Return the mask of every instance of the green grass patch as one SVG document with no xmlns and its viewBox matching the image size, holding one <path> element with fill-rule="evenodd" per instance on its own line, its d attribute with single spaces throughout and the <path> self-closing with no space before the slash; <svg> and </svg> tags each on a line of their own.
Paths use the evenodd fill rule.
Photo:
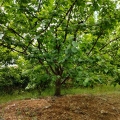
<svg viewBox="0 0 120 120">
<path fill-rule="evenodd" d="M 114 85 L 100 85 L 102 86 L 98 86 L 94 88 L 76 88 L 66 89 L 62 90 L 62 93 L 65 94 L 107 94 L 116 93 L 120 93 L 120 85 L 112 86 Z"/>
<path fill-rule="evenodd" d="M 101 94 L 115 94 L 113 93 L 118 94 L 116 93 L 120 94 L 120 85 L 114 86 L 116 87 L 108 85 L 104 85 L 102 86 L 98 86 L 92 89 L 93 88 L 76 88 L 62 89 L 62 95 L 71 94 L 82 94 L 80 95 L 85 94 L 92 94 L 96 95 Z M 51 88 L 47 89 L 40 94 L 39 94 L 37 90 L 35 90 L 27 92 L 28 91 L 24 92 L 20 93 L 21 94 L 15 93 L 11 95 L 8 94 L 0 95 L 0 104 L 3 103 L 10 102 L 8 101 L 18 100 L 27 99 L 34 98 L 32 99 L 48 96 L 53 96 L 54 94 L 54 88 Z"/>
<path fill-rule="evenodd" d="M 31 92 L 24 92 L 19 94 L 15 93 L 11 95 L 8 94 L 4 94 L 0 96 L 0 104 L 3 103 L 4 103 L 15 100 L 27 99 L 32 98 L 37 98 L 38 97 L 38 93 L 35 91 Z"/>
</svg>

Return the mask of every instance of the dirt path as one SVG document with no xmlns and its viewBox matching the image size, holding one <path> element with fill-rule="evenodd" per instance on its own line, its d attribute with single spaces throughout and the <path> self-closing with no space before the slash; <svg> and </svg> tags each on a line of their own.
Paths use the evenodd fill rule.
<svg viewBox="0 0 120 120">
<path fill-rule="evenodd" d="M 59 97 L 48 97 L 40 99 L 33 99 L 14 101 L 10 102 L 3 105 L 0 105 L 0 120 L 120 120 L 120 94 L 115 95 L 111 94 L 112 95 L 70 95 Z"/>
</svg>

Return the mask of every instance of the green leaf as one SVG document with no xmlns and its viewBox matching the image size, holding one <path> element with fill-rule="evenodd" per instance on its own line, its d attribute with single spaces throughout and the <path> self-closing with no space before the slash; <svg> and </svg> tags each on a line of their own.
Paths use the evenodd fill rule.
<svg viewBox="0 0 120 120">
<path fill-rule="evenodd" d="M 75 47 L 79 46 L 77 45 L 79 44 L 75 41 L 72 41 L 72 45 Z"/>
<path fill-rule="evenodd" d="M 73 53 L 76 53 L 77 52 L 77 48 L 76 47 L 72 47 L 72 49 L 71 49 Z"/>
<path fill-rule="evenodd" d="M 86 78 L 83 83 L 84 86 L 87 86 L 89 83 L 89 78 Z"/>
</svg>

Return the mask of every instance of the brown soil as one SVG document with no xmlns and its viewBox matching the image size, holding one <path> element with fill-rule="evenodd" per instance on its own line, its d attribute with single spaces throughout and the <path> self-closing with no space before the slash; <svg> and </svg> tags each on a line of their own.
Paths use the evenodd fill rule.
<svg viewBox="0 0 120 120">
<path fill-rule="evenodd" d="M 0 120 L 120 120 L 120 94 L 118 95 L 112 94 L 110 95 L 69 95 L 58 97 L 49 97 L 38 99 L 31 99 L 14 101 L 4 104 L 0 105 Z"/>
</svg>

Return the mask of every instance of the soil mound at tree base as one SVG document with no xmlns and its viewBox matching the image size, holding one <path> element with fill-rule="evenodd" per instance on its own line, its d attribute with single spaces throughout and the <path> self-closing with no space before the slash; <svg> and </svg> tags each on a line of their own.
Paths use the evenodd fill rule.
<svg viewBox="0 0 120 120">
<path fill-rule="evenodd" d="M 111 94 L 109 95 L 69 95 L 58 97 L 48 97 L 40 99 L 30 99 L 14 101 L 7 103 L 3 105 L 0 105 L 0 120 L 120 120 L 120 94 L 116 95 L 115 94 Z"/>
</svg>

